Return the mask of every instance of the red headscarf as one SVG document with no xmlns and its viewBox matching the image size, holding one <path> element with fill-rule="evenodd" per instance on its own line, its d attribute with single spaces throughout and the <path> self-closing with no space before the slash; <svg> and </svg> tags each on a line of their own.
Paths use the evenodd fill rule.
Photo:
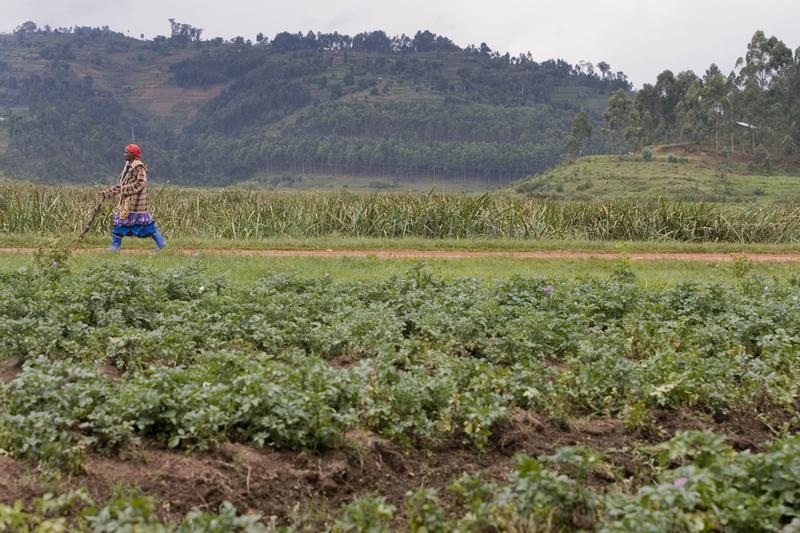
<svg viewBox="0 0 800 533">
<path fill-rule="evenodd" d="M 141 150 L 139 146 L 135 144 L 130 144 L 126 146 L 126 150 L 135 156 L 135 159 L 140 159 L 141 157 Z"/>
</svg>

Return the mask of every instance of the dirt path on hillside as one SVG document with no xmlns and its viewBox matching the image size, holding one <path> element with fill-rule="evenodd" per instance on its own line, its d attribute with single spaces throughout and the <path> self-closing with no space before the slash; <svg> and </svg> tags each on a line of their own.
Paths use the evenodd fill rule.
<svg viewBox="0 0 800 533">
<path fill-rule="evenodd" d="M 598 251 L 544 250 L 539 251 L 467 250 L 371 249 L 235 249 L 213 248 L 175 248 L 168 250 L 172 253 L 194 256 L 209 255 L 226 255 L 268 257 L 318 257 L 327 258 L 350 257 L 372 257 L 386 259 L 459 259 L 482 258 L 543 259 L 599 259 L 614 260 L 627 257 L 634 261 L 658 261 L 671 260 L 676 261 L 731 262 L 738 258 L 759 263 L 787 263 L 800 262 L 800 253 L 778 253 L 756 252 L 739 253 L 709 252 L 633 252 L 627 253 Z M 0 253 L 11 254 L 33 254 L 36 248 L 10 247 L 1 247 Z M 152 252 L 147 249 L 129 249 L 121 252 L 125 254 L 142 254 Z M 75 250 L 79 253 L 102 252 L 102 248 L 83 248 Z"/>
</svg>

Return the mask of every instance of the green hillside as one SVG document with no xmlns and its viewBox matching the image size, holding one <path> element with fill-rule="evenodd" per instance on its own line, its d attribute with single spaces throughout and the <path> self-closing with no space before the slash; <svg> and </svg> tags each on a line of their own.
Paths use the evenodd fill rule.
<svg viewBox="0 0 800 533">
<path fill-rule="evenodd" d="M 512 57 L 491 51 L 488 46 L 460 48 L 447 38 L 424 31 L 412 37 L 390 37 L 380 30 L 356 35 L 282 33 L 255 43 L 241 39 L 204 41 L 186 25 L 173 25 L 172 36 L 146 40 L 134 39 L 104 28 L 41 29 L 30 22 L 0 37 L 0 163 L 18 176 L 45 181 L 94 181 L 107 178 L 118 166 L 121 147 L 132 139 L 141 144 L 155 174 L 182 183 L 224 184 L 291 173 L 300 176 L 347 176 L 385 183 L 415 179 L 478 181 L 495 188 L 553 165 L 560 158 L 573 115 L 582 108 L 599 125 L 610 93 L 630 87 L 623 74 L 598 77 L 560 60 L 536 62 L 528 54 Z M 586 150 L 596 153 L 605 147 L 599 132 L 587 143 Z"/>
<path fill-rule="evenodd" d="M 752 162 L 743 157 L 729 159 L 715 156 L 710 152 L 687 153 L 679 147 L 674 146 L 656 151 L 651 161 L 644 161 L 641 156 L 588 156 L 569 163 L 562 164 L 545 172 L 520 181 L 515 186 L 515 191 L 537 196 L 577 200 L 615 198 L 629 196 L 645 196 L 679 200 L 741 202 L 756 200 L 800 200 L 800 169 L 794 168 L 785 169 L 775 168 L 768 173 L 754 168 Z"/>
</svg>

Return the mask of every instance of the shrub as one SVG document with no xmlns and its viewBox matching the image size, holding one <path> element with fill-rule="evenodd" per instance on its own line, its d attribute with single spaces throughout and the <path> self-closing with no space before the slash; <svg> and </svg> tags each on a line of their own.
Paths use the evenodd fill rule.
<svg viewBox="0 0 800 533">
<path fill-rule="evenodd" d="M 797 144 L 791 136 L 787 135 L 784 138 L 782 143 L 783 153 L 786 157 L 791 157 L 797 153 Z"/>
<path fill-rule="evenodd" d="M 764 146 L 760 145 L 755 149 L 753 162 L 750 167 L 754 170 L 761 171 L 767 173 L 771 172 L 772 163 L 769 151 Z"/>
<path fill-rule="evenodd" d="M 715 176 L 721 179 L 726 178 L 730 171 L 730 166 L 728 161 L 723 159 L 717 162 L 715 169 Z"/>
</svg>

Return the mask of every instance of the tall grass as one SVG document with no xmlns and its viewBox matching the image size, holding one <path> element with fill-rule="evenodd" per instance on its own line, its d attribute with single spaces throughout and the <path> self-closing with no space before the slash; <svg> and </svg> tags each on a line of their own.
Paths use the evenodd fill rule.
<svg viewBox="0 0 800 533">
<path fill-rule="evenodd" d="M 633 199 L 565 202 L 529 198 L 519 195 L 495 194 L 302 192 L 292 193 L 264 191 L 173 189 L 151 192 L 153 212 L 163 232 L 174 237 L 189 238 L 193 237 L 247 239 L 332 236 L 369 237 L 563 239 L 757 243 L 800 243 L 800 203 L 734 205 Z M 90 188 L 0 184 L 0 233 L 34 233 L 43 235 L 79 232 L 87 212 L 93 207 L 97 190 Z M 94 234 L 106 234 L 110 231 L 113 202 L 108 201 L 93 229 Z"/>
</svg>

